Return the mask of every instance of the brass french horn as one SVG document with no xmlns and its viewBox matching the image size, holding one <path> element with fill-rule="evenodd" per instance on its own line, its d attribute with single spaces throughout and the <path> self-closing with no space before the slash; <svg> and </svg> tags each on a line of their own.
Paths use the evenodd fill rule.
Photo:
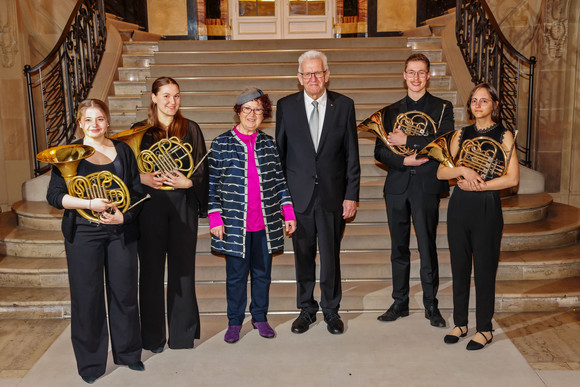
<svg viewBox="0 0 580 387">
<path fill-rule="evenodd" d="M 77 176 L 77 169 L 80 162 L 85 159 L 93 155 L 95 151 L 94 147 L 78 144 L 53 147 L 45 150 L 37 154 L 36 157 L 39 161 L 52 164 L 58 168 L 67 185 L 69 195 L 79 198 L 88 200 L 98 198 L 108 199 L 110 203 L 114 205 L 123 213 L 127 211 L 130 206 L 130 193 L 124 182 L 117 176 L 108 171 L 103 171 L 92 173 L 86 176 Z M 80 209 L 75 210 L 87 220 L 98 223 L 100 214 L 92 210 L 90 215 L 87 211 Z"/>
<path fill-rule="evenodd" d="M 399 129 L 404 132 L 407 136 L 425 136 L 437 133 L 438 126 L 429 115 L 420 111 L 410 111 L 405 113 L 400 113 L 397 117 L 393 130 Z M 397 146 L 390 144 L 387 138 L 387 134 L 384 126 L 382 109 L 373 114 L 359 125 L 357 129 L 363 131 L 368 131 L 374 134 L 383 141 L 384 144 L 393 152 L 402 156 L 410 156 L 418 152 L 417 150 L 409 148 L 405 146 Z M 444 104 L 441 118 L 445 109 L 446 104 Z"/>
<path fill-rule="evenodd" d="M 192 154 L 192 146 L 188 143 L 183 143 L 178 137 L 172 137 L 168 139 L 163 139 L 155 143 L 148 149 L 141 151 L 140 146 L 142 139 L 144 135 L 151 125 L 145 125 L 118 133 L 110 137 L 127 143 L 132 149 L 135 155 L 140 173 L 159 173 L 170 172 L 175 169 L 179 170 L 189 179 L 194 171 L 194 164 Z M 161 190 L 172 190 L 174 187 L 162 186 Z"/>
<path fill-rule="evenodd" d="M 452 168 L 460 166 L 465 166 L 473 170 L 479 174 L 484 181 L 487 181 L 504 175 L 507 171 L 507 167 L 509 158 L 500 143 L 490 137 L 482 136 L 472 139 L 468 139 L 464 141 L 460 150 L 455 159 L 451 156 L 450 148 L 455 136 L 460 134 L 458 131 L 451 131 L 439 137 L 418 152 L 417 157 L 428 157 L 435 160 L 448 167 Z"/>
<path fill-rule="evenodd" d="M 457 164 L 459 166 L 465 166 L 477 172 L 485 182 L 504 175 L 507 171 L 508 158 L 505 151 L 499 142 L 489 137 L 483 136 L 477 138 L 465 140 L 459 153 Z"/>
</svg>

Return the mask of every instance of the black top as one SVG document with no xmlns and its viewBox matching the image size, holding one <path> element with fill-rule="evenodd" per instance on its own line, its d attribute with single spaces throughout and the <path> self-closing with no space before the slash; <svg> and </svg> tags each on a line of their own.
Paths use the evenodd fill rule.
<svg viewBox="0 0 580 387">
<path fill-rule="evenodd" d="M 95 166 L 100 170 L 106 169 L 112 171 L 125 183 L 129 190 L 131 198 L 131 203 L 134 203 L 143 197 L 143 189 L 139 178 L 139 174 L 136 161 L 133 153 L 130 147 L 124 143 L 116 140 L 112 140 L 117 152 L 117 156 L 113 162 L 104 166 L 100 165 L 97 166 L 85 160 L 81 161 L 77 169 L 77 173 L 83 176 L 95 170 Z M 46 197 L 49 204 L 59 209 L 63 209 L 62 202 L 63 198 L 68 192 L 66 183 L 58 169 L 53 167 L 50 181 Z M 106 225 L 100 225 L 93 223 L 96 227 L 115 227 L 124 232 L 125 242 L 130 242 L 138 239 L 138 231 L 137 224 L 134 222 L 141 209 L 139 205 L 124 213 L 124 224 L 112 226 Z M 62 231 L 66 240 L 70 242 L 74 241 L 74 236 L 78 219 L 86 220 L 78 215 L 77 210 L 70 210 L 66 209 L 63 216 L 62 225 Z M 82 144 L 82 139 L 72 143 L 75 144 Z"/>
<path fill-rule="evenodd" d="M 209 185 L 208 161 L 206 157 L 190 178 L 193 184 L 191 188 L 187 189 L 187 200 L 190 206 L 199 208 L 199 217 L 207 217 Z M 203 134 L 198 124 L 191 120 L 187 120 L 188 124 L 187 133 L 185 137 L 181 139 L 182 142 L 191 144 L 193 150 L 192 154 L 194 165 L 197 165 L 207 152 Z M 149 129 L 145 134 L 141 142 L 140 149 L 143 150 L 148 149 L 155 144 L 155 140 Z M 132 128 L 147 125 L 147 120 L 133 124 Z M 147 191 L 150 187 L 144 186 Z"/>
<path fill-rule="evenodd" d="M 408 96 L 380 110 L 386 132 L 392 132 L 399 114 L 414 110 L 422 111 L 431 117 L 435 124 L 441 123 L 436 133 L 431 133 L 426 136 L 408 136 L 406 146 L 417 151 L 421 150 L 436 138 L 454 129 L 453 105 L 448 101 L 436 97 L 427 92 L 420 100 L 414 101 Z M 403 165 L 405 156 L 393 153 L 380 139 L 376 139 L 374 155 L 375 159 L 389 167 L 384 189 L 385 194 L 402 194 L 407 189 L 411 176 L 421 180 L 423 192 L 436 194 L 449 191 L 448 181 L 441 181 L 436 178 L 436 173 L 439 163 L 431 159 L 422 165 L 413 167 Z"/>
</svg>

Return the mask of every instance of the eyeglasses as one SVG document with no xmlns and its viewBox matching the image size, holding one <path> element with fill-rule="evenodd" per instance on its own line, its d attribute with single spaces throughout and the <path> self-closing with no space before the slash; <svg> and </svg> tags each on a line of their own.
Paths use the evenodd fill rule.
<svg viewBox="0 0 580 387">
<path fill-rule="evenodd" d="M 491 100 L 485 99 L 487 98 L 483 98 L 477 99 L 478 98 L 475 98 L 471 99 L 471 105 L 477 105 L 479 101 L 480 106 L 481 105 L 486 105 L 491 102 L 489 101 Z"/>
<path fill-rule="evenodd" d="M 242 112 L 247 115 L 251 113 L 252 112 L 254 112 L 255 115 L 260 116 L 264 114 L 264 109 L 262 108 L 252 108 L 248 106 L 244 106 L 243 108 L 242 106 Z"/>
<path fill-rule="evenodd" d="M 414 78 L 417 74 L 419 77 L 420 78 L 424 78 L 427 76 L 428 72 L 424 71 L 405 71 L 405 72 L 409 77 Z"/>
<path fill-rule="evenodd" d="M 315 78 L 322 78 L 326 72 L 328 70 L 323 70 L 325 71 L 310 72 L 304 73 L 300 72 L 301 76 L 305 79 L 310 79 L 313 75 L 317 77 Z"/>
</svg>

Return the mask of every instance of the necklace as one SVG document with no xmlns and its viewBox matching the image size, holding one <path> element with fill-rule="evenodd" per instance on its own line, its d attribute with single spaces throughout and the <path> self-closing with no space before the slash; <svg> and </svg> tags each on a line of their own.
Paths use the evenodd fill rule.
<svg viewBox="0 0 580 387">
<path fill-rule="evenodd" d="M 487 133 L 494 129 L 496 126 L 497 128 L 498 123 L 493 123 L 493 124 L 487 127 L 482 128 L 478 128 L 477 125 L 474 125 L 477 132 L 480 133 Z"/>
</svg>

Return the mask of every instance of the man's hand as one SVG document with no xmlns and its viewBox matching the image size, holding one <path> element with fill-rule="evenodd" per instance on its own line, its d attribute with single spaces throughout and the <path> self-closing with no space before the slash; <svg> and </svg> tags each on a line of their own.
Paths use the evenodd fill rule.
<svg viewBox="0 0 580 387">
<path fill-rule="evenodd" d="M 357 211 L 357 208 L 356 201 L 348 200 L 344 200 L 343 203 L 343 218 L 346 219 L 354 217 Z"/>
<path fill-rule="evenodd" d="M 389 132 L 387 135 L 387 139 L 390 145 L 399 146 L 405 146 L 407 141 L 407 136 L 403 131 L 399 129 L 395 129 L 393 132 Z"/>
<path fill-rule="evenodd" d="M 403 165 L 408 166 L 419 166 L 427 162 L 429 159 L 425 157 L 426 158 L 419 158 L 415 157 L 418 155 L 414 154 L 410 156 L 407 156 L 404 158 Z"/>
</svg>

